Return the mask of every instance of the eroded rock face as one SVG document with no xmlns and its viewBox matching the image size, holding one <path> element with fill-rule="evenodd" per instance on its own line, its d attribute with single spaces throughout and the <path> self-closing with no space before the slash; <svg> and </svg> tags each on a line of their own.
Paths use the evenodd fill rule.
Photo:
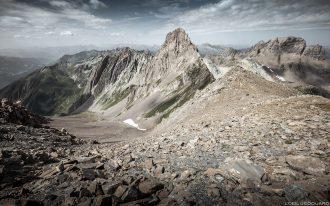
<svg viewBox="0 0 330 206">
<path fill-rule="evenodd" d="M 99 84 L 92 90 L 95 95 L 99 94 L 90 110 L 108 110 L 112 111 L 112 107 L 116 107 L 116 111 L 120 116 L 126 116 L 127 110 L 130 109 L 135 112 L 128 112 L 133 119 L 137 117 L 150 117 L 168 115 L 173 110 L 185 102 L 194 94 L 196 90 L 201 89 L 213 80 L 213 77 L 199 55 L 196 47 L 190 40 L 186 32 L 182 29 L 178 29 L 168 34 L 164 43 L 158 52 L 153 57 L 149 56 L 140 56 L 146 54 L 136 54 L 136 52 L 130 50 L 121 54 L 119 59 L 116 64 L 112 64 L 107 71 L 104 71 L 100 80 L 104 79 L 105 85 Z M 116 81 L 109 82 L 110 77 L 109 75 L 116 71 L 122 71 L 117 76 Z M 150 106 L 142 108 L 135 108 L 136 103 L 142 104 L 143 103 Z M 117 66 L 121 66 L 121 69 L 116 70 Z M 120 107 L 114 106 L 120 103 Z"/>
<path fill-rule="evenodd" d="M 166 39 L 163 45 L 162 46 L 161 51 L 158 53 L 167 52 L 163 50 L 165 50 L 169 51 L 173 54 L 179 54 L 187 52 L 187 50 L 192 50 L 189 52 L 197 51 L 197 47 L 192 43 L 188 35 L 182 28 L 179 28 L 167 34 Z"/>
<path fill-rule="evenodd" d="M 252 50 L 254 55 L 265 55 L 270 54 L 277 55 L 285 53 L 289 54 L 300 55 L 302 54 L 305 49 L 306 45 L 306 41 L 304 39 L 297 37 L 284 37 L 280 38 L 276 38 L 271 40 L 267 42 L 262 41 L 255 45 Z"/>
<path fill-rule="evenodd" d="M 313 59 L 324 60 L 325 58 L 325 52 L 324 48 L 320 45 L 314 45 L 310 46 L 307 46 L 304 51 L 303 54 L 305 56 L 315 58 Z"/>
<path fill-rule="evenodd" d="M 279 52 L 288 53 L 292 53 L 300 55 L 302 54 L 306 47 L 306 42 L 303 38 L 295 37 L 281 37 L 283 38 L 278 38 L 278 42 Z"/>
<path fill-rule="evenodd" d="M 302 38 L 298 37 L 294 37 L 290 36 L 292 37 L 281 37 L 270 40 L 266 42 L 262 41 L 258 43 L 249 51 L 252 56 L 256 56 L 261 55 L 259 56 L 275 55 L 273 56 L 282 55 L 287 55 L 302 56 L 309 57 L 314 59 L 321 60 L 325 59 L 325 50 L 319 45 L 312 45 L 306 46 L 306 41 Z"/>
</svg>

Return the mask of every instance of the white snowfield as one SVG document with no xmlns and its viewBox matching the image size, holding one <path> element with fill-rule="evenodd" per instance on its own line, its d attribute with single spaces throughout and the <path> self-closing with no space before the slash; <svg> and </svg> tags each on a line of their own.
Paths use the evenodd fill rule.
<svg viewBox="0 0 330 206">
<path fill-rule="evenodd" d="M 131 119 L 127 119 L 123 121 L 123 122 L 132 126 L 138 129 L 139 130 L 144 131 L 147 129 L 140 128 L 138 124 L 137 124 Z"/>
<path fill-rule="evenodd" d="M 284 79 L 285 78 L 277 75 L 275 76 L 281 81 L 287 81 Z"/>
</svg>

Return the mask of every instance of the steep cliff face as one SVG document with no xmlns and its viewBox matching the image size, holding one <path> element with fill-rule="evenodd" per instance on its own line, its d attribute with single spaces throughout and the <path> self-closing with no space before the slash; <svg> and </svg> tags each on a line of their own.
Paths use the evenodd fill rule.
<svg viewBox="0 0 330 206">
<path fill-rule="evenodd" d="M 318 45 L 306 45 L 306 41 L 302 38 L 298 37 L 294 37 L 281 37 L 270 40 L 266 42 L 261 41 L 255 45 L 255 46 L 248 50 L 247 54 L 251 57 L 277 57 L 276 60 L 279 65 L 283 59 L 290 59 L 309 58 L 315 60 L 325 60 L 325 51 L 322 46 Z"/>
<path fill-rule="evenodd" d="M 165 42 L 155 56 L 151 56 L 144 53 L 123 55 L 119 65 L 125 65 L 123 70 L 114 68 L 111 71 L 120 73 L 115 82 L 108 82 L 108 86 L 98 89 L 99 94 L 91 109 L 93 111 L 103 111 L 106 115 L 118 117 L 120 119 L 130 118 L 142 121 L 148 119 L 153 119 L 152 122 L 159 121 L 176 108 L 180 106 L 191 97 L 193 96 L 196 90 L 201 89 L 206 85 L 213 80 L 213 77 L 197 52 L 197 48 L 190 40 L 188 36 L 183 29 L 177 29 L 167 35 Z M 111 74 L 112 72 L 107 72 L 104 74 Z"/>
<path fill-rule="evenodd" d="M 264 55 L 264 56 L 272 54 L 273 55 L 289 54 L 298 55 L 302 55 L 306 47 L 306 42 L 304 39 L 297 37 L 279 37 L 281 38 L 276 38 L 268 41 L 266 42 L 262 42 L 262 41 L 257 44 L 251 49 L 252 55 Z"/>
<path fill-rule="evenodd" d="M 152 57 L 150 53 L 142 51 L 137 51 L 127 48 L 116 49 L 115 52 L 107 54 L 92 71 L 89 76 L 85 87 L 84 88 L 84 96 L 92 99 L 88 105 L 83 105 L 82 110 L 88 110 L 91 105 L 93 105 L 94 111 L 104 111 L 122 101 L 129 95 L 134 93 L 136 86 L 136 75 L 143 70 Z"/>
</svg>

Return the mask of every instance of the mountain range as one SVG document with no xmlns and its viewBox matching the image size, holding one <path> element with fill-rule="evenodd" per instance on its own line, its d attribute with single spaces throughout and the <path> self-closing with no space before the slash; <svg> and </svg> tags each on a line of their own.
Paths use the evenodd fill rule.
<svg viewBox="0 0 330 206">
<path fill-rule="evenodd" d="M 279 37 L 258 43 L 250 48 L 241 50 L 207 44 L 196 46 L 183 29 L 179 28 L 167 34 L 164 42 L 157 51 L 136 50 L 126 47 L 102 51 L 92 50 L 63 56 L 50 66 L 44 66 L 19 79 L 0 90 L 1 103 L 0 108 L 0 205 L 189 205 L 275 205 L 315 203 L 329 203 L 330 161 L 330 99 L 330 68 L 325 49 L 320 45 L 308 45 L 304 39 L 297 37 Z"/>
<path fill-rule="evenodd" d="M 330 76 L 329 63 L 325 57 L 325 50 L 319 45 L 307 46 L 305 39 L 294 37 L 277 38 L 264 42 L 260 42 L 249 49 L 239 50 L 206 44 L 196 47 L 183 29 L 177 29 L 167 35 L 164 43 L 157 52 L 139 51 L 127 47 L 104 51 L 93 50 L 70 55 L 66 55 L 59 59 L 54 65 L 45 67 L 36 71 L 4 88 L 0 92 L 0 96 L 8 98 L 12 101 L 20 100 L 31 110 L 43 115 L 66 114 L 72 114 L 90 111 L 102 114 L 106 118 L 113 118 L 122 120 L 131 119 L 138 122 L 147 128 L 153 127 L 172 112 L 193 97 L 197 91 L 202 89 L 216 79 L 220 78 L 233 68 L 238 67 L 251 71 L 270 81 L 280 82 L 294 87 L 305 93 L 317 94 L 329 97 Z"/>
</svg>

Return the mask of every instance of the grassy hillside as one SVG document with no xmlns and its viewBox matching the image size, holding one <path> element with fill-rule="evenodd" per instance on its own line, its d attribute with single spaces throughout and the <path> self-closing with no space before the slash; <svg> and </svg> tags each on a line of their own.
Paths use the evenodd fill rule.
<svg viewBox="0 0 330 206">
<path fill-rule="evenodd" d="M 27 106 L 31 110 L 39 114 L 46 115 L 50 115 L 62 113 L 67 113 L 69 108 L 76 100 L 80 95 L 81 91 L 80 90 L 71 78 L 70 78 L 63 72 L 59 70 L 55 67 L 47 67 L 43 69 L 34 72 L 26 77 L 21 79 L 6 87 L 0 90 L 0 97 L 5 97 L 11 100 L 11 101 L 22 100 L 23 104 Z"/>
</svg>

